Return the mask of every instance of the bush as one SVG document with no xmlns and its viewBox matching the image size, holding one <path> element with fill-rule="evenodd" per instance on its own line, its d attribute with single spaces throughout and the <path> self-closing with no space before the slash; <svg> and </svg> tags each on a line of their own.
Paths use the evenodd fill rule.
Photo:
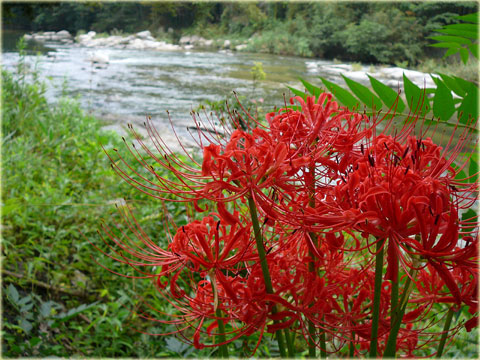
<svg viewBox="0 0 480 360">
<path fill-rule="evenodd" d="M 413 17 L 409 17 L 403 14 L 399 9 L 392 8 L 384 11 L 380 11 L 363 17 L 359 24 L 349 24 L 347 28 L 338 34 L 339 40 L 343 45 L 350 58 L 357 61 L 393 64 L 400 61 L 407 61 L 411 64 L 416 64 L 417 60 L 422 54 L 422 49 L 421 28 Z"/>
</svg>

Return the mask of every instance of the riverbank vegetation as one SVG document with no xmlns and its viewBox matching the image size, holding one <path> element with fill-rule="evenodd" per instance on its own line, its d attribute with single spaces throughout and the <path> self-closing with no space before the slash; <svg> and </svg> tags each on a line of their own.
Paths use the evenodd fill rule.
<svg viewBox="0 0 480 360">
<path fill-rule="evenodd" d="M 210 39 L 227 38 L 240 43 L 248 40 L 247 51 L 320 58 L 367 63 L 401 64 L 410 67 L 420 65 L 429 57 L 441 57 L 441 53 L 429 47 L 432 41 L 427 38 L 433 30 L 447 24 L 457 23 L 455 17 L 478 11 L 478 3 L 472 2 L 319 2 L 180 2 L 134 3 L 127 2 L 109 3 L 105 2 L 85 3 L 4 4 L 5 27 L 20 27 L 30 31 L 67 30 L 74 34 L 90 30 L 114 34 L 135 32 L 147 29 L 155 36 L 175 43 L 184 35 L 195 34 Z"/>
<path fill-rule="evenodd" d="M 91 243 L 101 248 L 102 241 L 97 232 L 103 218 L 116 219 L 119 215 L 115 209 L 115 203 L 123 210 L 124 197 L 147 230 L 159 234 L 158 240 L 162 241 L 164 207 L 158 202 L 145 201 L 147 197 L 135 191 L 111 170 L 109 161 L 101 147 L 121 149 L 124 145 L 118 134 L 103 132 L 101 122 L 83 112 L 76 100 L 61 98 L 56 105 L 48 104 L 44 96 L 45 86 L 37 81 L 27 81 L 21 69 L 16 75 L 2 70 L 2 252 L 3 314 L 2 357 L 84 356 L 93 357 L 169 357 L 183 355 L 192 351 L 175 339 L 149 337 L 140 332 L 156 333 L 166 331 L 152 323 L 139 320 L 132 312 L 143 297 L 153 296 L 154 288 L 151 282 L 139 281 L 127 286 L 124 280 L 104 269 L 97 262 L 114 271 L 118 265 L 95 248 Z M 172 217 L 179 219 L 185 214 L 185 207 L 168 204 L 168 209 Z M 168 305 L 159 301 L 157 309 L 165 309 Z M 195 352 L 196 356 L 208 356 L 209 352 Z"/>
</svg>

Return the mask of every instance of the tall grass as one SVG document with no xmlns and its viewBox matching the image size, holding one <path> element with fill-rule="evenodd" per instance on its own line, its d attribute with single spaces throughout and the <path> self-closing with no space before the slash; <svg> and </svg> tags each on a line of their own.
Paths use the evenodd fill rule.
<svg viewBox="0 0 480 360">
<path fill-rule="evenodd" d="M 95 262 L 115 271 L 120 265 L 96 250 L 89 242 L 101 247 L 101 240 L 97 232 L 102 218 L 111 223 L 118 216 L 113 203 L 119 196 L 126 199 L 147 232 L 155 235 L 155 241 L 166 242 L 162 226 L 163 206 L 130 187 L 115 175 L 101 147 L 123 149 L 124 145 L 118 135 L 101 131 L 102 123 L 83 112 L 76 101 L 64 98 L 54 105 L 48 103 L 44 97 L 45 87 L 37 81 L 29 83 L 20 70 L 18 74 L 2 71 L 3 90 L 2 95 L 2 215 L 3 295 L 3 357 L 69 356 L 147 357 L 183 355 L 179 346 L 169 346 L 164 338 L 144 336 L 139 331 L 157 333 L 166 329 L 154 329 L 154 323 L 141 321 L 131 312 L 142 297 L 152 297 L 156 305 L 161 309 L 167 306 L 155 299 L 152 283 L 148 281 L 130 281 L 112 274 Z M 173 217 L 181 218 L 186 210 L 182 206 L 170 205 L 168 209 Z"/>
</svg>

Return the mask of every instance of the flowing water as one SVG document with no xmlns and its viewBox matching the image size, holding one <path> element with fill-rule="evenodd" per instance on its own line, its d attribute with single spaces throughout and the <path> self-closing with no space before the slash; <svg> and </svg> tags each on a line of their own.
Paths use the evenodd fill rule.
<svg viewBox="0 0 480 360">
<path fill-rule="evenodd" d="M 38 49 L 38 54 L 27 53 L 25 61 L 30 68 L 37 68 L 41 77 L 48 83 L 47 97 L 50 101 L 54 101 L 63 95 L 78 97 L 84 109 L 103 119 L 115 124 L 124 124 L 128 122 L 142 123 L 146 115 L 150 115 L 156 124 L 168 125 L 167 109 L 176 128 L 182 133 L 189 126 L 194 125 L 189 112 L 205 101 L 222 101 L 234 91 L 241 96 L 262 101 L 261 105 L 266 111 L 280 106 L 284 103 L 284 93 L 289 96 L 287 85 L 302 89 L 299 77 L 316 84 L 322 84 L 317 76 L 322 76 L 333 82 L 344 84 L 341 74 L 354 74 L 354 66 L 327 61 L 275 55 L 225 52 L 185 51 L 159 51 L 85 48 L 75 45 L 63 45 L 56 43 L 48 43 Z M 4 38 L 3 66 L 8 69 L 14 69 L 19 59 L 19 55 Z M 261 62 L 267 78 L 255 84 L 252 79 L 251 69 L 255 62 Z M 91 61 L 92 56 L 108 58 L 108 63 L 95 64 Z M 362 66 L 359 70 L 363 70 L 363 78 L 355 80 L 368 84 L 364 71 L 372 71 L 372 67 Z M 389 84 L 394 88 L 398 81 L 394 81 Z"/>
</svg>

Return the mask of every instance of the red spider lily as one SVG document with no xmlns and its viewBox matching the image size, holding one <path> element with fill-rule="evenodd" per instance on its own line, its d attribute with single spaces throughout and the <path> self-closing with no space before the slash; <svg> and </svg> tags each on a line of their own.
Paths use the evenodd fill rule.
<svg viewBox="0 0 480 360">
<path fill-rule="evenodd" d="M 213 145 L 204 148 L 204 160 L 202 166 L 202 175 L 210 179 L 203 189 L 205 197 L 217 199 L 224 190 L 236 194 L 234 198 L 256 193 L 261 193 L 264 188 L 281 188 L 287 191 L 292 190 L 292 186 L 287 183 L 290 179 L 290 175 L 296 173 L 301 166 L 308 162 L 308 158 L 299 158 L 295 159 L 287 158 L 288 152 L 287 145 L 282 142 L 276 143 L 266 131 L 257 128 L 250 134 L 238 129 L 234 132 L 225 146 Z M 224 200 L 233 200 L 232 196 Z"/>
<path fill-rule="evenodd" d="M 435 269 L 432 265 L 427 264 L 426 268 L 421 270 L 418 275 L 418 280 L 415 284 L 419 292 L 410 299 L 410 303 L 423 304 L 430 306 L 435 303 L 443 303 L 455 305 L 455 309 L 459 307 L 458 298 L 461 298 L 461 303 L 467 305 L 471 315 L 475 315 L 478 311 L 478 268 L 467 266 L 454 266 L 451 271 L 451 276 L 458 289 L 456 296 L 444 291 L 444 287 L 449 287 L 443 277 L 438 276 Z M 475 316 L 467 322 L 469 326 L 474 325 L 476 316 Z"/>
<path fill-rule="evenodd" d="M 123 232 L 118 237 L 108 225 L 104 227 L 108 239 L 118 245 L 111 257 L 138 270 L 138 277 L 153 278 L 160 295 L 177 310 L 170 319 L 155 320 L 175 326 L 180 334 L 197 348 L 218 346 L 257 331 L 275 333 L 284 329 L 299 333 L 324 351 L 333 352 L 350 342 L 358 356 L 373 340 L 375 324 L 372 300 L 380 284 L 379 354 L 383 352 L 396 315 L 391 294 L 395 281 L 417 285 L 403 290 L 406 300 L 405 325 L 398 334 L 397 348 L 409 357 L 420 345 L 421 336 L 428 336 L 427 327 L 419 328 L 435 304 L 468 305 L 473 316 L 478 312 L 478 302 L 474 298 L 478 287 L 477 216 L 461 221 L 458 216 L 477 200 L 478 184 L 468 184 L 457 178 L 467 162 L 457 164 L 471 139 L 466 130 L 455 145 L 452 136 L 445 148 L 435 145 L 414 117 L 395 135 L 387 135 L 393 127 L 391 119 L 379 135 L 374 128 L 384 119 L 371 119 L 338 106 L 326 93 L 317 98 L 294 98 L 300 110 L 284 108 L 267 116 L 268 127 L 251 118 L 258 127 L 213 134 L 197 131 L 203 159 L 200 163 L 187 153 L 189 163 L 168 150 L 149 119 L 146 125 L 153 145 L 162 155 L 157 154 L 136 135 L 143 152 L 134 145 L 128 149 L 145 170 L 138 171 L 120 157 L 118 161 L 111 157 L 115 171 L 135 187 L 156 198 L 171 201 L 191 201 L 197 212 L 207 214 L 202 218 L 174 228 L 175 236 L 167 234 L 168 246 L 163 249 L 146 235 L 132 216 L 123 214 L 132 237 Z M 371 248 L 373 237 L 380 244 L 385 241 L 387 271 L 384 283 L 375 283 Z M 259 235 L 256 216 L 249 217 L 246 202 L 250 205 L 253 200 L 262 224 Z M 216 212 L 199 206 L 200 199 L 216 203 Z M 327 349 L 319 338 L 320 333 L 332 343 Z M 159 166 L 171 174 L 163 177 L 156 171 Z M 474 317 L 464 324 L 469 330 L 476 321 Z M 230 114 L 235 124 L 241 122 L 237 114 Z M 166 315 L 150 307 L 150 313 Z M 227 337 L 215 342 L 213 336 Z M 265 267 L 271 282 L 265 277 Z"/>
<path fill-rule="evenodd" d="M 388 278 L 395 279 L 398 271 L 395 259 L 399 258 L 404 266 L 411 263 L 404 254 L 425 256 L 436 267 L 441 276 L 447 276 L 437 261 L 455 260 L 461 261 L 472 257 L 477 242 L 472 242 L 462 249 L 456 249 L 459 239 L 458 202 L 455 198 L 458 191 L 449 186 L 456 174 L 452 166 L 446 166 L 450 162 L 441 157 L 441 148 L 428 141 L 424 141 L 410 137 L 407 144 L 403 145 L 390 136 L 380 135 L 373 140 L 371 146 L 365 149 L 364 157 L 355 162 L 354 169 L 348 176 L 345 182 L 337 184 L 334 197 L 337 204 L 345 210 L 356 209 L 367 215 L 364 222 L 354 225 L 359 231 L 372 235 L 379 239 L 389 238 L 388 251 L 389 267 Z M 419 234 L 421 242 L 412 236 Z M 417 149 L 409 150 L 414 143 Z M 410 151 L 414 153 L 409 156 Z"/>
<path fill-rule="evenodd" d="M 340 108 L 336 102 L 331 101 L 331 94 L 323 93 L 317 98 L 307 96 L 306 101 L 300 97 L 291 98 L 289 103 L 294 104 L 294 100 L 300 104 L 301 110 L 292 110 L 288 108 L 281 109 L 276 113 L 267 114 L 267 120 L 269 124 L 269 130 L 276 141 L 286 143 L 292 156 L 302 156 L 314 154 L 315 160 L 320 163 L 324 162 L 331 166 L 336 167 L 334 162 L 328 161 L 327 151 L 340 156 L 351 154 L 354 145 L 371 132 L 368 118 L 360 114 L 349 111 L 345 108 Z"/>
<path fill-rule="evenodd" d="M 304 208 L 311 199 L 311 193 L 321 191 L 321 187 L 328 186 L 332 179 L 337 179 L 344 172 L 352 159 L 358 155 L 354 148 L 357 143 L 365 137 L 371 134 L 371 125 L 368 118 L 357 113 L 350 112 L 345 108 L 340 108 L 336 102 L 331 101 L 331 95 L 324 93 L 317 98 L 308 96 L 305 101 L 300 97 L 289 99 L 292 105 L 296 100 L 300 105 L 300 110 L 294 110 L 287 108 L 281 109 L 276 113 L 267 114 L 268 129 L 275 142 L 285 143 L 288 150 L 287 157 L 291 163 L 299 159 L 306 158 L 310 161 L 303 161 L 300 168 L 295 168 L 296 172 L 290 172 L 291 183 L 296 185 L 295 191 L 288 191 L 292 187 L 283 189 L 287 192 L 287 197 L 294 197 L 297 205 Z"/>
<path fill-rule="evenodd" d="M 177 328 L 176 333 L 180 333 L 185 340 L 199 349 L 206 347 L 214 347 L 229 343 L 245 335 L 249 335 L 259 330 L 263 331 L 269 307 L 261 308 L 260 303 L 266 304 L 258 299 L 242 299 L 242 289 L 246 288 L 244 280 L 239 277 L 224 277 L 221 283 L 212 278 L 188 285 L 188 294 L 184 291 L 181 296 L 171 297 L 163 284 L 157 283 L 159 292 L 178 312 L 177 314 L 161 312 L 147 304 L 148 309 L 151 314 L 141 313 L 140 316 L 145 319 L 156 322 L 173 325 Z M 232 329 L 224 333 L 218 333 L 218 320 L 230 324 Z M 211 338 L 219 335 L 225 335 L 229 337 L 223 342 L 211 343 Z M 249 315 L 245 304 L 255 304 L 255 312 Z M 222 284 L 227 284 L 230 289 L 226 291 Z M 220 318 L 217 314 L 217 308 L 223 314 Z M 158 319 L 158 315 L 162 315 L 162 319 Z M 217 297 L 221 300 L 216 304 Z M 173 319 L 167 321 L 164 317 Z M 232 302 L 232 293 L 234 297 Z"/>
<path fill-rule="evenodd" d="M 220 220 L 215 221 L 214 217 L 206 217 L 201 221 L 195 221 L 179 228 L 168 248 L 185 263 L 190 263 L 189 268 L 194 272 L 207 271 L 212 269 L 240 271 L 236 267 L 240 264 L 247 261 L 255 260 L 257 256 L 253 254 L 252 242 L 250 240 L 251 225 L 244 219 L 244 226 L 237 222 L 228 227 Z"/>
</svg>

